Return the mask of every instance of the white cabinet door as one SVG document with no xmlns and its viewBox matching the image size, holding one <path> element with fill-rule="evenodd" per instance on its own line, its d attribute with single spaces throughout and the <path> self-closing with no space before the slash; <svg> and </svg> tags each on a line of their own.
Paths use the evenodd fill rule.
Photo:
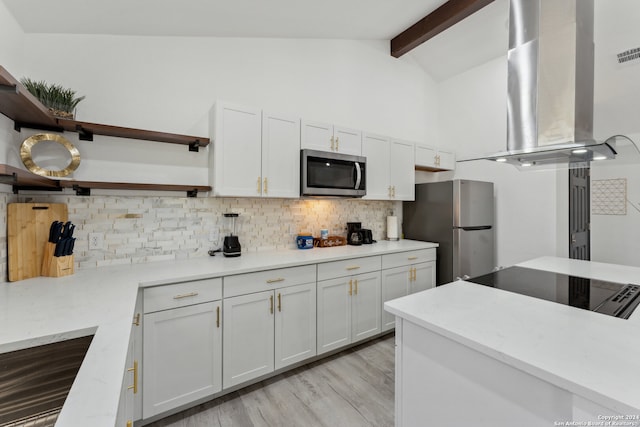
<svg viewBox="0 0 640 427">
<path fill-rule="evenodd" d="M 350 278 L 342 278 L 321 281 L 317 283 L 317 353 L 320 354 L 346 345 L 351 342 L 351 298 L 348 293 L 348 283 Z"/>
<path fill-rule="evenodd" d="M 416 264 L 411 266 L 414 270 L 413 275 L 413 280 L 409 284 L 408 293 L 413 293 L 423 291 L 435 287 L 436 279 L 436 265 L 435 261 Z"/>
<path fill-rule="evenodd" d="M 380 272 L 361 274 L 353 277 L 354 282 L 352 300 L 352 314 L 351 318 L 352 332 L 352 343 L 380 333 L 381 329 L 381 314 L 380 310 L 381 302 L 381 287 Z"/>
<path fill-rule="evenodd" d="M 403 266 L 401 267 L 393 268 L 382 271 L 382 304 L 387 301 L 388 301 L 408 295 L 408 290 L 411 267 Z M 382 313 L 382 331 L 394 329 L 396 318 L 393 314 L 386 312 L 383 308 Z"/>
<path fill-rule="evenodd" d="M 333 135 L 335 144 L 335 152 L 360 156 L 362 152 L 362 132 L 358 130 L 335 126 L 334 127 Z"/>
<path fill-rule="evenodd" d="M 228 388 L 273 371 L 274 367 L 274 322 L 273 318 L 275 309 L 274 291 L 266 291 L 224 299 L 223 306 L 223 364 L 224 368 L 223 379 L 223 387 Z"/>
<path fill-rule="evenodd" d="M 218 321 L 220 302 L 210 302 L 147 314 L 144 315 L 144 353 L 143 374 L 145 385 L 143 396 L 143 417 L 147 418 L 213 394 L 221 390 L 221 331 Z"/>
<path fill-rule="evenodd" d="M 142 388 L 143 386 L 142 377 L 143 335 L 143 291 L 139 290 L 135 308 L 135 312 L 133 322 L 133 353 L 134 363 L 137 368 L 134 373 L 137 377 L 137 389 L 134 394 L 134 421 L 142 419 Z"/>
<path fill-rule="evenodd" d="M 307 121 L 303 120 L 301 126 L 301 148 L 325 151 L 335 151 L 335 144 L 333 136 L 333 125 L 325 123 Z"/>
<path fill-rule="evenodd" d="M 415 199 L 415 150 L 414 143 L 404 141 L 392 140 L 390 143 L 389 157 L 390 161 L 390 171 L 389 173 L 393 199 L 398 200 L 405 200 L 410 201 Z"/>
<path fill-rule="evenodd" d="M 415 149 L 415 166 L 423 167 L 428 168 L 435 168 L 436 152 L 434 148 L 420 144 L 416 144 Z"/>
<path fill-rule="evenodd" d="M 295 198 L 300 197 L 300 119 L 296 117 L 291 117 L 263 112 L 262 125 L 262 197 Z"/>
<path fill-rule="evenodd" d="M 138 375 L 137 368 L 134 364 L 135 331 L 132 329 L 126 360 L 126 367 L 121 388 L 121 391 L 118 409 L 116 416 L 115 426 L 132 426 L 134 419 L 134 401 L 136 393 L 139 394 L 135 377 Z"/>
<path fill-rule="evenodd" d="M 276 301 L 275 330 L 275 369 L 279 369 L 294 363 L 307 359 L 316 355 L 316 283 L 309 283 L 275 290 Z"/>
<path fill-rule="evenodd" d="M 444 170 L 455 170 L 455 154 L 452 152 L 438 150 L 438 159 L 439 167 Z"/>
<path fill-rule="evenodd" d="M 209 162 L 213 177 L 211 184 L 215 195 L 220 196 L 250 196 L 255 197 L 261 195 L 261 109 L 235 106 L 224 103 L 218 103 L 212 108 L 213 148 L 210 152 L 211 157 Z"/>
<path fill-rule="evenodd" d="M 363 134 L 362 155 L 366 157 L 366 195 L 363 199 L 378 200 L 389 200 L 391 193 L 389 174 L 390 161 L 389 160 L 389 140 L 387 137 L 370 134 Z"/>
</svg>

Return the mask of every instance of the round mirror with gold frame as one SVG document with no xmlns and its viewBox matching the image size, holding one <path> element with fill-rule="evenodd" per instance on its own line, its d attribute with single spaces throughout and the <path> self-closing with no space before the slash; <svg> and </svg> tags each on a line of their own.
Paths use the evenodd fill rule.
<svg viewBox="0 0 640 427">
<path fill-rule="evenodd" d="M 40 176 L 53 177 L 63 177 L 67 176 L 77 169 L 80 163 L 80 154 L 77 148 L 68 140 L 62 136 L 57 134 L 41 133 L 32 136 L 24 140 L 20 148 L 20 153 L 21 159 L 25 167 L 31 172 Z M 36 164 L 33 158 L 32 150 L 36 145 L 46 141 L 51 141 L 61 145 L 66 149 L 71 158 L 70 162 L 64 169 L 56 170 L 46 169 Z"/>
</svg>

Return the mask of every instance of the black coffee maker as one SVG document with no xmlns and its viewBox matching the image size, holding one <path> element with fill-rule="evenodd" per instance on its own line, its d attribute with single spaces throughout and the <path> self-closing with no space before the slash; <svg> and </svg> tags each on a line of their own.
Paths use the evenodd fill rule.
<svg viewBox="0 0 640 427">
<path fill-rule="evenodd" d="M 361 245 L 363 242 L 363 234 L 361 230 L 361 222 L 347 222 L 347 245 Z"/>
</svg>

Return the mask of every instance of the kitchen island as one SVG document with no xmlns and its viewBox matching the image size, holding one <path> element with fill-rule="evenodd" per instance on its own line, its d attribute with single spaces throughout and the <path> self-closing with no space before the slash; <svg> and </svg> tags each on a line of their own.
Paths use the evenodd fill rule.
<svg viewBox="0 0 640 427">
<path fill-rule="evenodd" d="M 396 426 L 479 426 L 640 425 L 640 386 L 638 380 L 640 342 L 637 337 L 640 326 L 640 311 L 636 311 L 626 320 L 468 282 L 459 281 L 385 303 L 385 309 L 397 316 L 396 341 Z M 620 283 L 640 283 L 640 268 L 551 257 L 544 257 L 518 264 L 522 267 Z"/>
<path fill-rule="evenodd" d="M 309 250 L 283 250 L 243 253 L 241 257 L 225 258 L 221 256 L 164 262 L 78 270 L 74 275 L 57 278 L 37 278 L 0 285 L 0 354 L 89 335 L 94 337 L 58 418 L 57 427 L 74 426 L 113 427 L 122 408 L 121 399 L 122 393 L 131 383 L 131 375 L 122 375 L 130 366 L 127 360 L 132 334 L 132 321 L 139 323 L 135 316 L 139 289 L 227 276 L 315 264 L 329 263 L 360 258 L 380 257 L 410 251 L 435 250 L 435 243 L 402 240 L 397 242 L 382 241 L 372 245 L 321 248 Z"/>
</svg>

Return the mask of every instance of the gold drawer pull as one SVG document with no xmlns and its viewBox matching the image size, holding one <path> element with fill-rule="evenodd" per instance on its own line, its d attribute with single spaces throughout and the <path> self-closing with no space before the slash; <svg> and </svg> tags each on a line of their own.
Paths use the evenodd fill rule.
<svg viewBox="0 0 640 427">
<path fill-rule="evenodd" d="M 407 258 L 409 259 L 407 260 L 415 260 L 419 258 L 416 256 L 412 256 Z"/>
<path fill-rule="evenodd" d="M 278 293 L 278 310 L 279 312 L 283 311 L 281 309 L 281 295 L 282 294 Z"/>
<path fill-rule="evenodd" d="M 352 278 L 349 282 L 349 296 L 352 296 L 353 294 L 353 280 Z"/>
<path fill-rule="evenodd" d="M 138 326 L 140 326 L 140 313 L 137 313 L 134 318 L 133 325 Z"/>
<path fill-rule="evenodd" d="M 350 266 L 345 268 L 347 269 L 345 270 L 355 270 L 360 268 L 360 266 Z"/>
<path fill-rule="evenodd" d="M 285 281 L 285 278 L 277 278 L 273 279 L 268 279 L 266 282 L 270 284 L 272 283 L 276 283 Z"/>
<path fill-rule="evenodd" d="M 358 281 L 356 278 L 355 283 L 355 295 L 359 294 L 358 293 Z"/>
<path fill-rule="evenodd" d="M 128 370 L 129 372 L 133 372 L 133 385 L 128 387 L 128 389 L 132 389 L 134 394 L 137 394 L 138 388 L 138 362 L 136 359 L 134 362 L 133 368 L 129 368 Z"/>
<path fill-rule="evenodd" d="M 273 314 L 274 312 L 274 299 L 272 294 L 270 297 L 270 314 Z"/>
<path fill-rule="evenodd" d="M 172 298 L 176 300 L 180 299 L 197 296 L 198 294 L 198 292 L 192 292 L 190 293 L 177 295 Z"/>
</svg>

